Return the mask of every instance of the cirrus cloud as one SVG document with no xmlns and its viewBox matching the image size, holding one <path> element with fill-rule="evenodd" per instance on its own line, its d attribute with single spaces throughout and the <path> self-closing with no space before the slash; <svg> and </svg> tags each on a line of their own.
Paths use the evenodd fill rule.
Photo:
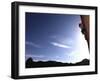
<svg viewBox="0 0 100 81">
<path fill-rule="evenodd" d="M 25 44 L 28 45 L 38 48 L 42 47 L 41 46 L 35 43 L 28 41 L 26 41 Z"/>
<path fill-rule="evenodd" d="M 70 48 L 70 46 L 63 44 L 55 42 L 51 42 L 52 45 L 57 47 L 66 48 Z"/>
</svg>

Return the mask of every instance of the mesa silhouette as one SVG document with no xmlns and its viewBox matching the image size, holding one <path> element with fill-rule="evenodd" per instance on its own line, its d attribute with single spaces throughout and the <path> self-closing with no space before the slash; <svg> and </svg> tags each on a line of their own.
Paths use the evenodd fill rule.
<svg viewBox="0 0 100 81">
<path fill-rule="evenodd" d="M 33 60 L 31 57 L 26 60 L 26 63 L 25 67 L 28 68 L 42 67 L 52 67 L 65 66 L 76 66 L 85 65 L 89 65 L 89 60 L 88 59 L 84 59 L 80 62 L 72 63 L 65 63 L 54 61 L 44 61 L 46 62 L 42 61 L 36 61 L 38 62 L 34 61 Z"/>
</svg>

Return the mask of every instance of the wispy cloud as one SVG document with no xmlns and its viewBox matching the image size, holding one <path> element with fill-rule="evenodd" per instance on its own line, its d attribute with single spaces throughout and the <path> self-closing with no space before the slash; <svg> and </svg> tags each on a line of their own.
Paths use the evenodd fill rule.
<svg viewBox="0 0 100 81">
<path fill-rule="evenodd" d="M 51 36 L 50 37 L 50 38 L 55 39 L 59 38 L 58 37 L 57 35 L 53 35 Z"/>
<path fill-rule="evenodd" d="M 37 44 L 32 42 L 26 41 L 25 44 L 28 45 L 38 48 L 41 48 L 41 46 Z"/>
<path fill-rule="evenodd" d="M 39 58 L 43 58 L 44 56 L 43 55 L 31 54 L 26 54 L 25 56 L 29 58 L 30 57 Z"/>
<path fill-rule="evenodd" d="M 73 44 L 73 40 L 70 38 L 69 38 L 66 36 L 55 35 L 51 35 L 53 36 L 50 36 L 50 38 L 62 44 L 67 45 L 65 44 L 72 45 Z"/>
<path fill-rule="evenodd" d="M 57 47 L 66 48 L 70 48 L 70 46 L 59 43 L 55 42 L 51 42 L 52 45 Z"/>
</svg>

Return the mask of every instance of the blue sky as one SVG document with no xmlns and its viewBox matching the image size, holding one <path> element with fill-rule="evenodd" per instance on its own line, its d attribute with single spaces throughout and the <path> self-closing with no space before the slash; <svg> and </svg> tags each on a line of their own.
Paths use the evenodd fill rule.
<svg viewBox="0 0 100 81">
<path fill-rule="evenodd" d="M 25 38 L 25 56 L 26 60 L 30 57 L 31 57 L 36 61 L 46 61 L 50 60 L 64 62 L 75 62 L 80 61 L 85 58 L 88 58 L 88 53 L 84 51 L 85 55 L 81 55 L 83 54 L 82 50 L 85 51 L 87 50 L 87 44 L 85 44 L 83 43 L 87 41 L 81 37 L 83 36 L 79 27 L 80 20 L 80 16 L 78 15 L 59 14 L 55 14 L 41 13 L 28 13 L 30 12 L 26 13 L 26 21 Z"/>
</svg>

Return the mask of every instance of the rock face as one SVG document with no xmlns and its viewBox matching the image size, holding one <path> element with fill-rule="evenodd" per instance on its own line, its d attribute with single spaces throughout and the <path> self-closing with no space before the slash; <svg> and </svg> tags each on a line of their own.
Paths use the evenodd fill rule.
<svg viewBox="0 0 100 81">
<path fill-rule="evenodd" d="M 89 40 L 90 36 L 89 38 L 90 34 L 89 36 L 90 30 L 89 32 L 90 28 L 90 19 L 89 15 L 80 15 L 81 19 L 81 27 L 80 27 L 83 32 L 84 29 L 84 33 L 83 33 L 85 36 L 86 41 L 87 39 L 88 46 L 89 48 Z"/>
<path fill-rule="evenodd" d="M 54 61 L 44 61 L 46 62 L 40 61 L 36 62 L 31 59 L 33 58 L 29 58 L 28 60 L 27 58 L 26 64 L 26 68 L 30 68 L 41 67 L 52 67 L 65 66 L 76 66 L 85 65 L 89 65 L 89 60 L 88 59 L 84 59 L 80 62 L 74 63 L 65 63 Z"/>
</svg>

